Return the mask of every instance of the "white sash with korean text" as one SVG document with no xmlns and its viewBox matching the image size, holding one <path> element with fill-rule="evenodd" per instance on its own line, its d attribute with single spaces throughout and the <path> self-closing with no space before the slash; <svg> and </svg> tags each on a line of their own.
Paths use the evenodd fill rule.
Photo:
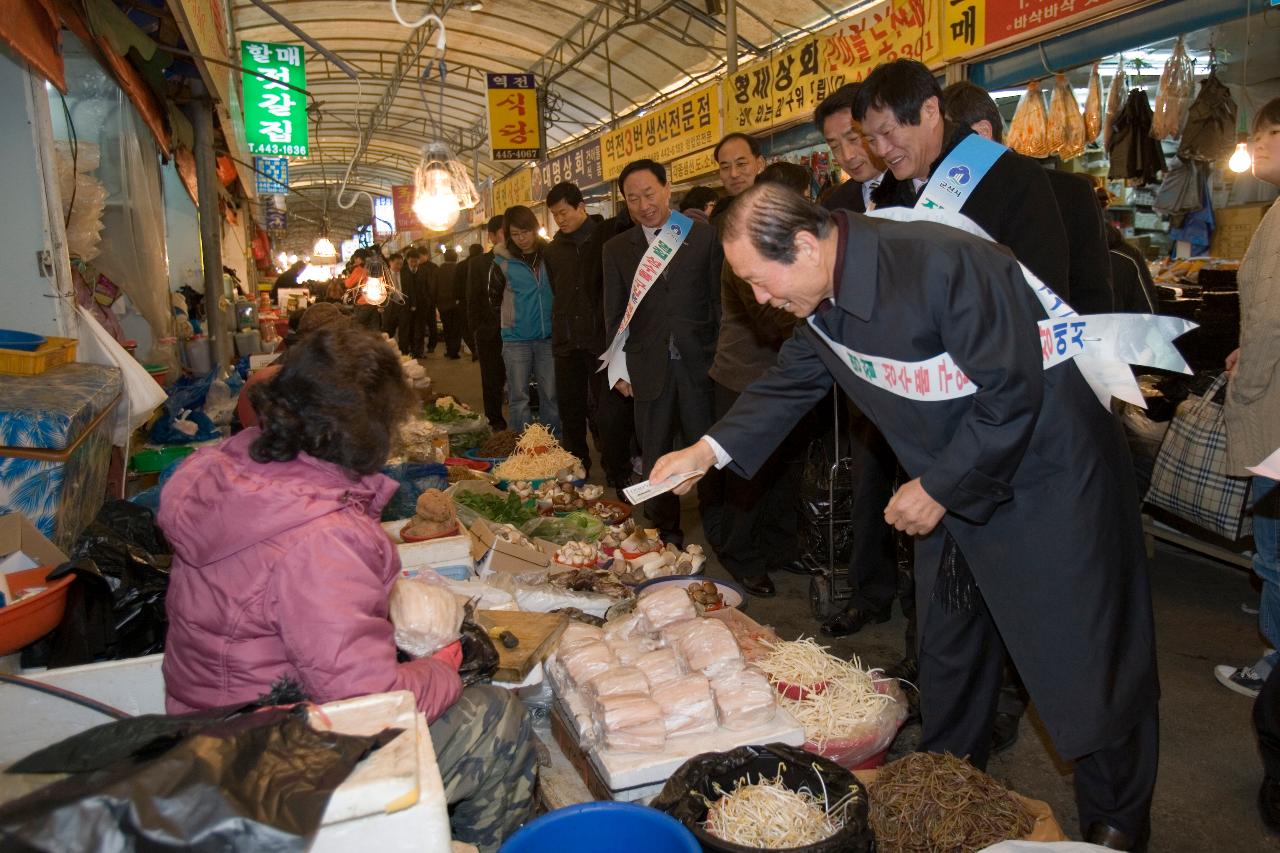
<svg viewBox="0 0 1280 853">
<path fill-rule="evenodd" d="M 683 214 L 673 210 L 643 255 L 635 272 L 624 316 L 610 346 L 600 358 L 602 363 L 599 370 L 606 370 L 610 389 L 620 380 L 630 382 L 624 349 L 629 333 L 629 324 L 638 307 L 682 245 L 691 230 L 692 220 Z"/>
</svg>

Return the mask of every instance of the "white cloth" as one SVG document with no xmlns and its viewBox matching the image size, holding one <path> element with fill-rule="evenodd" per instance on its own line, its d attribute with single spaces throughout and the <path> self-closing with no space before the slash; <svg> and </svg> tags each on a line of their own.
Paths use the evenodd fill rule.
<svg viewBox="0 0 1280 853">
<path fill-rule="evenodd" d="M 77 362 L 117 367 L 122 371 L 123 389 L 123 400 L 113 416 L 112 444 L 126 448 L 130 434 L 147 420 L 153 411 L 167 400 L 167 394 L 138 361 L 125 350 L 87 309 L 79 305 L 77 309 L 78 325 Z"/>
</svg>

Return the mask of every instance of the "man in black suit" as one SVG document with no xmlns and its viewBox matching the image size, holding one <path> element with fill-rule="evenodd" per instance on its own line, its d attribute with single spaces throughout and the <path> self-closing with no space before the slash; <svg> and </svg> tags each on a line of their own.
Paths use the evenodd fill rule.
<svg viewBox="0 0 1280 853">
<path fill-rule="evenodd" d="M 629 377 L 615 381 L 613 392 L 634 398 L 636 428 L 646 473 L 660 456 L 673 448 L 677 432 L 684 436 L 701 435 L 713 420 L 713 394 L 708 372 L 714 355 L 719 313 L 719 281 L 723 255 L 712 227 L 693 220 L 683 241 L 632 314 L 622 357 Z M 605 331 L 611 340 L 617 335 L 630 299 L 637 270 L 651 243 L 671 217 L 671 191 L 665 168 L 652 160 L 637 160 L 623 168 L 617 183 L 636 227 L 609 240 L 603 249 Z M 645 503 L 647 518 L 661 530 L 663 541 L 683 545 L 679 500 L 668 493 Z"/>
<path fill-rule="evenodd" d="M 468 258 L 463 269 L 466 275 L 466 305 L 467 317 L 481 371 L 483 403 L 486 418 L 494 431 L 508 428 L 503 412 L 505 397 L 505 366 L 502 356 L 502 343 L 499 317 L 488 299 L 488 281 L 493 263 L 493 247 L 504 240 L 503 216 L 497 215 L 488 220 L 485 230 L 490 249 L 485 253 Z"/>
<path fill-rule="evenodd" d="M 423 336 L 426 323 L 425 318 L 429 305 L 429 278 L 431 267 L 423 258 L 423 251 L 415 246 L 405 251 L 405 265 L 401 272 L 401 288 L 406 301 L 401 307 L 398 329 L 398 340 L 401 351 L 416 358 L 422 356 Z"/>
<path fill-rule="evenodd" d="M 1092 183 L 1087 177 L 1057 169 L 1047 169 L 1046 174 L 1064 225 L 1069 253 L 1068 281 L 1069 303 L 1080 313 L 1106 313 L 1114 310 L 1115 304 L 1107 240 L 1102 213 L 1095 196 Z M 985 138 L 1002 144 L 1004 128 L 998 106 L 985 90 L 966 80 L 948 86 L 942 91 L 946 119 L 956 124 L 968 127 Z"/>
<path fill-rule="evenodd" d="M 978 768 L 986 767 L 1005 647 L 1013 655 L 1058 754 L 1073 761 L 1079 823 L 1087 841 L 1114 849 L 1140 849 L 1149 830 L 1150 808 L 1158 763 L 1158 695 L 1152 609 L 1138 497 L 1122 433 L 1108 409 L 1100 405 L 1073 359 L 1046 368 L 1036 326 L 1047 314 L 1014 258 L 1003 247 L 951 227 L 928 222 L 893 222 L 840 211 L 831 214 L 776 185 L 760 184 L 740 196 L 721 227 L 726 257 L 759 299 L 804 319 L 770 372 L 747 388 L 731 411 L 693 445 L 657 461 L 651 477 L 704 472 L 714 465 L 752 475 L 806 410 L 838 383 L 886 435 L 910 477 L 885 508 L 885 518 L 915 540 L 923 750 L 965 756 Z"/>
<path fill-rule="evenodd" d="M 843 85 L 819 104 L 814 115 L 814 123 L 826 141 L 835 160 L 847 176 L 847 180 L 838 186 L 820 202 L 829 210 L 844 209 L 862 213 L 868 211 L 871 194 L 884 178 L 885 168 L 883 161 L 867 149 L 860 124 L 853 116 L 853 105 L 860 86 L 856 82 Z"/>
</svg>

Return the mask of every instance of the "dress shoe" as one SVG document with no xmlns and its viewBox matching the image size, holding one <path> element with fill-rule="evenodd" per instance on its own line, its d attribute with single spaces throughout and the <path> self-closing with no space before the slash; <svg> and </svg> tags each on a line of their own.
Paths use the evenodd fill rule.
<svg viewBox="0 0 1280 853">
<path fill-rule="evenodd" d="M 781 568 L 785 571 L 794 574 L 805 576 L 809 576 L 817 573 L 806 558 L 798 558 L 788 563 L 784 564 Z"/>
<path fill-rule="evenodd" d="M 1280 835 L 1280 781 L 1266 776 L 1259 790 L 1258 799 L 1259 812 L 1264 825 L 1269 832 Z"/>
<path fill-rule="evenodd" d="M 993 725 L 992 733 L 991 754 L 997 754 L 1003 752 L 1010 748 L 1016 743 L 1019 733 L 1020 715 L 1001 712 L 996 713 Z"/>
<path fill-rule="evenodd" d="M 1130 851 L 1140 851 L 1145 849 L 1146 845 L 1145 839 L 1136 837 L 1105 823 L 1096 822 L 1090 826 L 1085 839 L 1088 842 L 1108 849 Z"/>
<path fill-rule="evenodd" d="M 766 598 L 776 596 L 776 589 L 774 584 L 767 574 L 739 579 L 741 586 L 754 596 Z"/>
<path fill-rule="evenodd" d="M 892 608 L 892 603 L 878 609 L 864 608 L 851 608 L 843 611 L 830 618 L 821 625 L 820 630 L 823 635 L 834 637 L 842 637 L 854 634 L 861 630 L 865 625 L 872 622 L 879 624 L 886 622 L 891 618 Z"/>
</svg>

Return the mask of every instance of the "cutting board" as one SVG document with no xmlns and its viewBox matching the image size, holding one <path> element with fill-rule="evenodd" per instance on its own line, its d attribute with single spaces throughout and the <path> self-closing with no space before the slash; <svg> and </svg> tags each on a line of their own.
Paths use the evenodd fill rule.
<svg viewBox="0 0 1280 853">
<path fill-rule="evenodd" d="M 500 626 L 514 634 L 520 642 L 514 649 L 507 649 L 495 637 L 494 642 L 499 655 L 499 666 L 493 677 L 494 681 L 519 683 L 523 681 L 535 664 L 544 659 L 554 648 L 555 644 L 568 622 L 568 615 L 515 611 L 479 610 L 475 612 L 476 622 L 486 630 Z"/>
</svg>

